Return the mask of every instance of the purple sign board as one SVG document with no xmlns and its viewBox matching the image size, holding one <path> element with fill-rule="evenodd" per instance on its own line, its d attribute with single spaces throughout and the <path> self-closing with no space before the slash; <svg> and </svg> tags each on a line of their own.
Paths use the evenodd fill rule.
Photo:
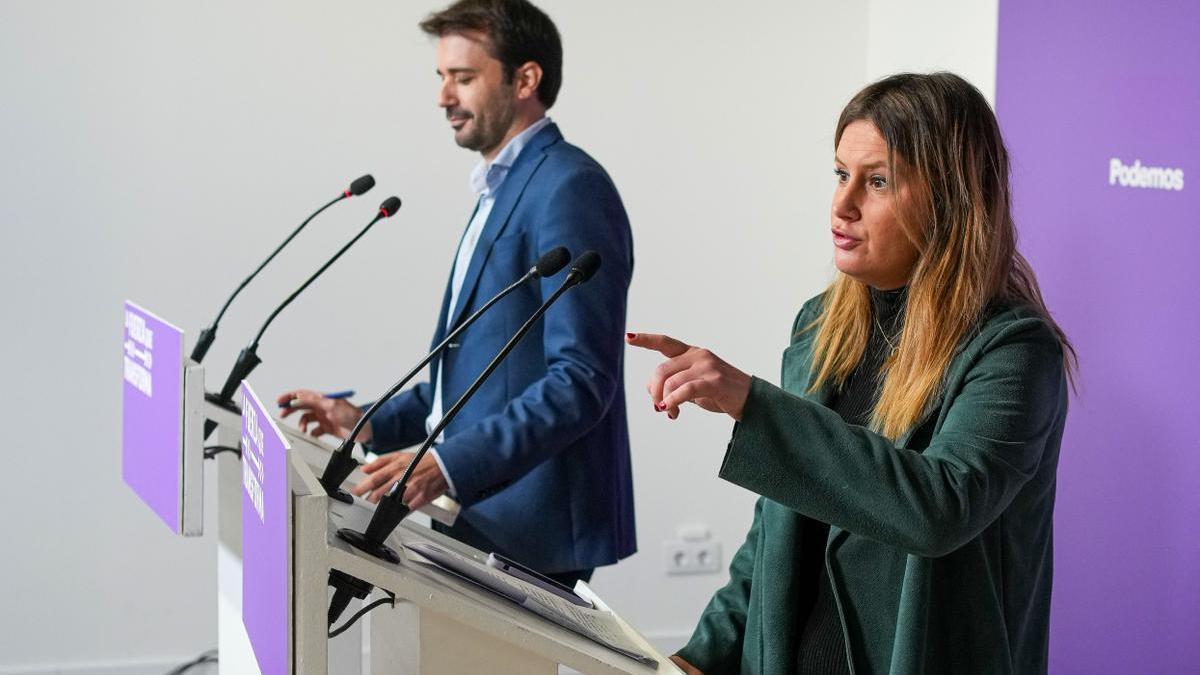
<svg viewBox="0 0 1200 675">
<path fill-rule="evenodd" d="M 122 477 L 132 490 L 175 532 L 182 532 L 183 356 L 183 332 L 132 302 L 126 301 L 124 311 L 122 424 Z"/>
<path fill-rule="evenodd" d="M 1089 0 L 1004 0 L 1000 5 L 997 108 L 1012 160 L 1015 214 L 1023 250 L 1039 276 L 1047 303 L 1078 351 L 1081 368 L 1060 456 L 1055 527 L 1055 570 L 1050 641 L 1050 670 L 1059 674 L 1180 673 L 1200 670 L 1200 443 L 1194 424 L 1200 405 L 1200 360 L 1195 349 L 1200 323 L 1200 129 L 1200 6 L 1189 0 L 1093 2 Z"/>
<path fill-rule="evenodd" d="M 262 675 L 285 675 L 290 673 L 290 601 L 291 591 L 290 490 L 288 486 L 288 445 L 266 409 L 250 387 L 244 381 L 241 386 L 242 400 L 242 433 L 241 437 L 243 480 L 242 531 L 243 563 L 242 588 L 242 618 Z"/>
</svg>

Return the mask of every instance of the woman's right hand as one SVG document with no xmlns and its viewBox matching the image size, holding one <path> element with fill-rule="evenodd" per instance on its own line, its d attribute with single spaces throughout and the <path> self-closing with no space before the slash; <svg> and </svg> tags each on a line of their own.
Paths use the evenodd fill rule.
<svg viewBox="0 0 1200 675">
<path fill-rule="evenodd" d="M 669 657 L 675 665 L 687 675 L 704 675 L 701 671 L 693 666 L 681 657 L 678 655 L 673 655 Z"/>
<path fill-rule="evenodd" d="M 298 423 L 300 430 L 315 437 L 330 434 L 343 439 L 347 437 L 362 415 L 362 410 L 343 399 L 330 399 L 315 391 L 307 389 L 300 389 L 287 392 L 278 397 L 277 402 L 282 408 L 281 417 L 285 418 L 297 411 L 304 411 Z M 356 440 L 361 443 L 369 442 L 372 435 L 369 421 L 359 433 Z"/>
<path fill-rule="evenodd" d="M 753 377 L 729 364 L 708 350 L 690 345 L 669 336 L 649 333 L 626 333 L 626 340 L 629 345 L 659 352 L 668 359 L 657 367 L 646 388 L 657 412 L 667 412 L 670 420 L 679 416 L 679 406 L 686 402 L 691 402 L 710 412 L 724 413 L 740 422 Z"/>
</svg>

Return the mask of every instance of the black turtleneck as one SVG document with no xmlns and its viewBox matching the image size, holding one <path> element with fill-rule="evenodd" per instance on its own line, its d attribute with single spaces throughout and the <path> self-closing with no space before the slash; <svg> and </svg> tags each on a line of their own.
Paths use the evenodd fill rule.
<svg viewBox="0 0 1200 675">
<path fill-rule="evenodd" d="M 857 367 L 838 389 L 829 406 L 848 423 L 866 427 L 879 396 L 880 375 L 884 363 L 899 342 L 907 293 L 905 287 L 890 291 L 871 290 L 872 326 L 864 354 Z M 819 568 L 812 582 L 816 587 L 815 600 L 801 632 L 798 647 L 798 674 L 850 675 L 844 635 L 825 565 L 822 545 L 821 560 L 813 566 Z M 819 537 L 809 540 L 823 543 L 827 539 L 829 525 L 820 523 Z"/>
</svg>

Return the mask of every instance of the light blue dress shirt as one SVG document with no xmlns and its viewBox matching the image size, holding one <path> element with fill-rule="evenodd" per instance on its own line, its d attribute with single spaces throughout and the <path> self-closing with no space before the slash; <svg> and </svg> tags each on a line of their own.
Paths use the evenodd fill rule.
<svg viewBox="0 0 1200 675">
<path fill-rule="evenodd" d="M 451 277 L 451 296 L 445 321 L 448 329 L 457 309 L 461 289 L 477 244 L 495 202 L 495 196 L 513 164 L 530 139 L 551 122 L 551 118 L 543 117 L 511 139 L 490 164 L 483 160 L 474 168 L 470 176 L 470 187 L 478 196 L 478 204 L 459 246 Z M 443 416 L 445 407 L 442 397 L 442 375 L 440 367 L 435 384 L 430 413 L 425 422 L 426 433 L 430 433 Z M 449 486 L 448 492 L 452 497 L 455 493 L 452 477 L 448 474 L 435 446 L 430 450 Z M 440 444 L 444 439 L 444 431 L 435 442 Z"/>
</svg>

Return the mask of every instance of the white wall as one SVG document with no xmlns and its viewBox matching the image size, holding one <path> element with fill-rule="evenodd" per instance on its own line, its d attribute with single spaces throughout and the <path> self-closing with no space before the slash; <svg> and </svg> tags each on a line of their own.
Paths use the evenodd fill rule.
<svg viewBox="0 0 1200 675">
<path fill-rule="evenodd" d="M 414 25 L 433 4 L 384 2 L 110 2 L 5 3 L 0 8 L 0 149 L 0 211 L 4 373 L 0 409 L 11 443 L 0 576 L 0 672 L 79 664 L 183 661 L 215 644 L 214 538 L 175 539 L 119 480 L 120 302 L 131 297 L 193 333 L 209 321 L 228 292 L 302 217 L 364 171 L 375 173 L 379 188 L 322 216 L 244 293 L 227 315 L 206 365 L 219 380 L 264 314 L 370 217 L 376 204 L 393 191 L 406 201 L 399 216 L 380 225 L 277 320 L 259 348 L 265 360 L 251 380 L 264 395 L 295 385 L 357 389 L 364 398 L 384 388 L 426 348 L 455 243 L 472 204 L 465 178 L 476 158 L 455 147 L 434 99 L 433 48 Z M 968 9 L 943 1 L 902 12 L 883 2 L 727 4 L 622 0 L 603 4 L 545 0 L 566 41 L 565 86 L 553 114 L 568 138 L 596 156 L 614 176 L 634 223 L 636 265 L 628 318 L 631 331 L 665 331 L 709 347 L 751 372 L 775 381 L 793 311 L 829 279 L 828 207 L 832 132 L 838 109 L 868 78 L 904 67 L 957 69 L 969 74 L 989 93 L 993 89 L 995 0 Z M 657 358 L 630 352 L 627 366 L 640 554 L 597 573 L 594 584 L 635 626 L 671 645 L 681 641 L 722 576 L 666 577 L 659 547 L 682 523 L 705 522 L 731 556 L 748 526 L 754 496 L 714 478 L 732 424 L 690 408 L 675 423 L 653 413 L 642 386 Z"/>
<path fill-rule="evenodd" d="M 894 0 L 869 0 L 867 79 L 873 80 L 898 72 L 926 72 L 949 69 L 970 81 L 994 104 L 995 96 L 998 7 L 999 0 L 925 0 L 901 2 Z"/>
</svg>

